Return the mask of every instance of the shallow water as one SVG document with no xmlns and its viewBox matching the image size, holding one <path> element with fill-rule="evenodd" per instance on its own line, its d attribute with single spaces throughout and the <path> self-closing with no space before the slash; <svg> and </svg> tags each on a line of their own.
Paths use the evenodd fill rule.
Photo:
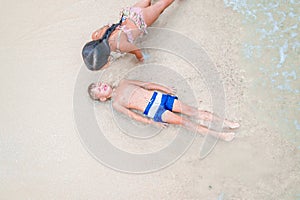
<svg viewBox="0 0 300 200">
<path fill-rule="evenodd" d="M 283 0 L 271 1 L 257 0 L 253 1 L 241 0 L 224 0 L 225 7 L 230 7 L 241 15 L 243 22 L 243 27 L 245 34 L 243 41 L 242 54 L 244 65 L 240 67 L 246 71 L 249 90 L 246 97 L 253 107 L 262 123 L 266 123 L 272 126 L 282 134 L 287 137 L 289 141 L 296 144 L 300 150 L 300 88 L 299 76 L 300 72 L 300 38 L 299 34 L 300 18 L 299 12 L 300 4 L 300 0 Z"/>
</svg>

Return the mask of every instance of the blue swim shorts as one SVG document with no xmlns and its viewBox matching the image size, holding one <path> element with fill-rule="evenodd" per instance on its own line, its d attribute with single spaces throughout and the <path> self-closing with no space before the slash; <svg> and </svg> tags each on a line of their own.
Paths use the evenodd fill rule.
<svg viewBox="0 0 300 200">
<path fill-rule="evenodd" d="M 178 99 L 178 97 L 167 94 L 164 94 L 160 92 L 155 91 L 152 96 L 150 100 L 143 113 L 145 115 L 151 118 L 155 121 L 158 122 L 163 122 L 162 118 L 162 114 L 167 110 L 172 111 L 175 99 Z"/>
</svg>

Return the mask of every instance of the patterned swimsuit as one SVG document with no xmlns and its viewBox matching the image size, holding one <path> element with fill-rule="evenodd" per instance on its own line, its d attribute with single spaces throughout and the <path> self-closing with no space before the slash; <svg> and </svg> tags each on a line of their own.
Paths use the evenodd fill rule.
<svg viewBox="0 0 300 200">
<path fill-rule="evenodd" d="M 142 33 L 147 33 L 146 29 L 147 27 L 147 26 L 144 20 L 142 12 L 142 9 L 138 7 L 126 7 L 125 9 L 124 7 L 120 13 L 120 18 L 121 16 L 123 21 L 126 21 L 124 20 L 128 19 L 134 23 Z M 132 35 L 132 30 L 126 27 L 126 25 L 123 25 L 118 28 L 118 29 L 122 30 L 127 36 L 129 42 L 132 43 L 134 42 L 134 39 Z"/>
<path fill-rule="evenodd" d="M 145 34 L 148 32 L 146 31 L 147 25 L 143 17 L 142 9 L 138 7 L 125 7 L 127 8 L 123 8 L 120 13 L 120 18 L 122 18 L 122 22 L 128 19 L 134 23 L 138 28 L 141 32 L 141 35 Z M 134 38 L 132 34 L 132 29 L 127 27 L 125 26 L 127 25 L 122 25 L 116 28 L 120 30 L 117 37 L 116 52 L 111 51 L 111 60 L 112 62 L 119 58 L 119 57 L 123 57 L 126 53 L 122 53 L 120 50 L 120 43 L 121 33 L 123 32 L 126 34 L 128 42 L 133 43 L 134 43 Z"/>
</svg>

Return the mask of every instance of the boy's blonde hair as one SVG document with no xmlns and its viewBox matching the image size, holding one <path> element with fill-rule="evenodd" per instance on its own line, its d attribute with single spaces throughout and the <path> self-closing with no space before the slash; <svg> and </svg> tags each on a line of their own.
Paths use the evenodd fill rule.
<svg viewBox="0 0 300 200">
<path fill-rule="evenodd" d="M 91 83 L 88 87 L 88 93 L 89 95 L 92 100 L 100 100 L 95 96 L 95 92 L 94 94 L 93 90 L 96 86 L 96 84 L 95 83 Z"/>
</svg>

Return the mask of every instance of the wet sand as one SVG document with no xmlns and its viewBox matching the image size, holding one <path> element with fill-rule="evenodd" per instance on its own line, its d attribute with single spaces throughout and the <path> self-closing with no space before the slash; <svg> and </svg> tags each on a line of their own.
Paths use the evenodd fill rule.
<svg viewBox="0 0 300 200">
<path fill-rule="evenodd" d="M 209 156 L 202 160 L 199 159 L 199 151 L 204 137 L 197 137 L 189 150 L 175 163 L 169 167 L 154 173 L 138 175 L 117 172 L 100 164 L 88 153 L 81 143 L 77 132 L 73 114 L 73 93 L 77 75 L 83 64 L 81 56 L 81 48 L 90 37 L 92 31 L 103 24 L 116 21 L 120 8 L 134 3 L 134 1 L 69 1 L 56 3 L 28 1 L 22 2 L 6 1 L 1 8 L 1 38 L 0 57 L 2 62 L 1 73 L 1 112 L 0 117 L 2 124 L 0 134 L 0 189 L 1 199 L 216 199 L 224 192 L 224 199 L 296 199 L 299 192 L 300 179 L 299 150 L 285 138 L 273 127 L 258 120 L 257 111 L 251 105 L 252 97 L 247 97 L 249 80 L 240 60 L 241 39 L 244 33 L 239 16 L 230 9 L 224 7 L 223 1 L 176 1 L 153 26 L 171 29 L 186 35 L 203 47 L 214 62 L 222 78 L 226 97 L 226 118 L 240 121 L 242 126 L 239 130 L 236 138 L 232 143 L 219 142 Z M 120 77 L 120 71 L 124 72 L 137 63 L 127 55 L 122 61 L 118 60 L 105 72 L 105 78 L 112 81 Z M 201 88 L 194 87 L 196 92 L 203 101 L 203 108 L 209 108 L 209 97 L 202 96 Z M 115 141 L 120 145 L 127 139 Z M 189 80 L 192 86 L 197 85 L 193 80 Z M 167 59 L 166 63 L 173 62 Z M 124 66 L 124 61 L 129 64 Z M 187 78 L 189 73 L 185 71 Z"/>
</svg>

